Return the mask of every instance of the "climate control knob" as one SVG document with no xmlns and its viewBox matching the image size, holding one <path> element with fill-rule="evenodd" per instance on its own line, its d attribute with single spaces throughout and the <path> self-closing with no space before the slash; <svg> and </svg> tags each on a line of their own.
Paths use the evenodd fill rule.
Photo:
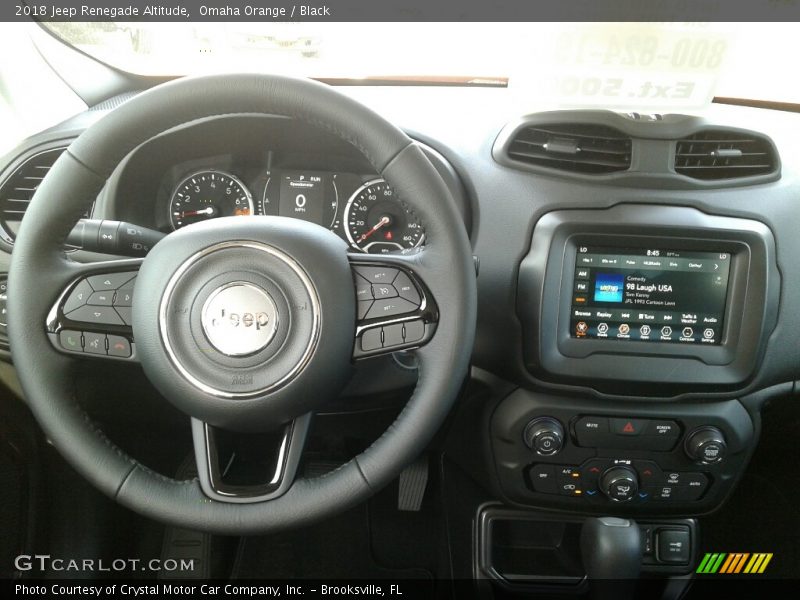
<svg viewBox="0 0 800 600">
<path fill-rule="evenodd" d="M 693 460 L 701 464 L 715 464 L 721 462 L 727 454 L 727 448 L 723 434 L 719 429 L 709 426 L 696 429 L 687 436 L 684 447 L 687 455 Z"/>
<path fill-rule="evenodd" d="M 548 456 L 558 453 L 563 448 L 564 434 L 563 427 L 559 421 L 550 417 L 539 417 L 529 422 L 525 428 L 523 436 L 525 444 L 539 455 Z"/>
<path fill-rule="evenodd" d="M 631 468 L 624 466 L 617 466 L 610 468 L 604 472 L 600 478 L 600 488 L 607 497 L 614 501 L 621 502 L 626 502 L 632 500 L 636 495 L 638 491 L 638 478 L 636 472 Z"/>
</svg>

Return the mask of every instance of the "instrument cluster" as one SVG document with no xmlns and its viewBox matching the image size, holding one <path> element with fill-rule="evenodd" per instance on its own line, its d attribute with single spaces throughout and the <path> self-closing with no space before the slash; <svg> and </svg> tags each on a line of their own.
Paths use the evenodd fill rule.
<svg viewBox="0 0 800 600">
<path fill-rule="evenodd" d="M 207 166 L 174 170 L 181 175 L 173 179 L 166 208 L 156 219 L 166 229 L 175 230 L 197 222 L 224 216 L 281 216 L 302 219 L 326 227 L 347 241 L 353 251 L 375 254 L 399 252 L 420 246 L 425 239 L 424 227 L 406 201 L 398 197 L 386 181 L 373 175 L 329 171 L 294 169 L 265 169 L 255 175 L 244 168 L 241 173 L 226 165 L 218 169 Z"/>
</svg>

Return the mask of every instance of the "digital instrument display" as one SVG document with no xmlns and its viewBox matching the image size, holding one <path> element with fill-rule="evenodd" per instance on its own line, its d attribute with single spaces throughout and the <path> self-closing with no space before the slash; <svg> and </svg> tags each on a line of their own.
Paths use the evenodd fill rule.
<svg viewBox="0 0 800 600">
<path fill-rule="evenodd" d="M 338 213 L 338 191 L 335 178 L 331 173 L 311 171 L 294 171 L 285 170 L 271 174 L 265 189 L 262 209 L 265 215 L 277 215 L 305 220 L 329 228 L 336 228 Z"/>
<path fill-rule="evenodd" d="M 324 199 L 325 193 L 322 174 L 293 172 L 286 172 L 281 175 L 280 192 L 281 201 L 278 212 L 282 216 L 297 218 L 323 225 Z"/>
<path fill-rule="evenodd" d="M 579 339 L 623 340 L 693 344 L 720 344 L 721 340 L 731 261 L 731 254 L 724 252 L 702 252 L 655 248 L 624 248 L 580 246 L 577 253 L 571 303 L 570 336 Z"/>
</svg>

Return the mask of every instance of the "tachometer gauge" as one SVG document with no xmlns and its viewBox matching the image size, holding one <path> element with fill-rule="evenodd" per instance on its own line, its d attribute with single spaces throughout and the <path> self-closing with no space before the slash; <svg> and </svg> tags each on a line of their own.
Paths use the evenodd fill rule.
<svg viewBox="0 0 800 600">
<path fill-rule="evenodd" d="M 366 253 L 381 254 L 412 248 L 421 244 L 424 238 L 424 230 L 413 211 L 395 196 L 393 191 L 383 179 L 375 179 L 364 184 L 356 190 L 347 203 L 344 214 L 345 232 L 351 246 Z"/>
<path fill-rule="evenodd" d="M 173 192 L 169 205 L 169 219 L 174 230 L 196 222 L 223 216 L 245 216 L 254 214 L 254 206 L 251 194 L 242 182 L 232 175 L 221 171 L 200 171 L 184 179 Z"/>
</svg>

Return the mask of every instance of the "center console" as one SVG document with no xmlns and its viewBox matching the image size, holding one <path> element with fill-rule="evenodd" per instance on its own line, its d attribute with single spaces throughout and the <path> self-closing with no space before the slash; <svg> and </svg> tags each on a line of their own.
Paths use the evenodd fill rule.
<svg viewBox="0 0 800 600">
<path fill-rule="evenodd" d="M 620 205 L 604 210 L 563 210 L 545 214 L 534 227 L 530 250 L 520 264 L 516 310 L 523 328 L 523 358 L 534 385 L 518 388 L 497 403 L 489 419 L 492 469 L 497 496 L 506 504 L 481 512 L 480 571 L 511 586 L 558 577 L 575 583 L 585 576 L 578 563 L 546 573 L 524 568 L 517 561 L 529 547 L 553 546 L 547 557 L 576 560 L 577 531 L 608 527 L 609 536 L 621 522 L 637 523 L 642 532 L 641 567 L 646 571 L 685 574 L 692 570 L 698 517 L 719 508 L 742 474 L 757 442 L 757 423 L 736 396 L 755 374 L 778 311 L 780 280 L 771 230 L 758 221 L 710 215 L 694 208 L 656 205 Z"/>
<path fill-rule="evenodd" d="M 735 398 L 712 401 L 708 395 L 739 388 L 753 375 L 777 312 L 779 281 L 771 230 L 757 221 L 708 215 L 694 208 L 670 206 L 618 205 L 606 210 L 567 210 L 548 213 L 539 220 L 533 232 L 531 249 L 520 265 L 517 310 L 524 329 L 524 356 L 528 369 L 538 380 L 593 390 L 594 394 L 543 393 L 520 388 L 498 404 L 490 423 L 495 472 L 503 495 L 517 503 L 597 514 L 644 515 L 700 515 L 721 504 L 745 466 L 757 436 L 748 411 Z"/>
</svg>

